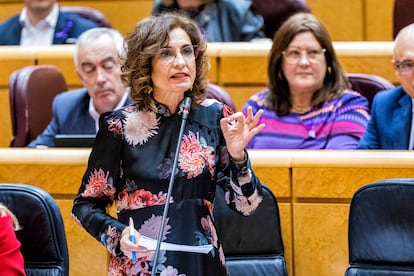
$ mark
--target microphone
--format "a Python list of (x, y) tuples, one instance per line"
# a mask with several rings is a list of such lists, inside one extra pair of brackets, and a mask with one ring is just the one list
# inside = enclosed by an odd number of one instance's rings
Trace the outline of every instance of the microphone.
[(188, 116), (188, 115), (190, 111), (192, 100), (193, 99), (189, 96), (187, 94), (184, 100), (182, 115), (182, 120), (187, 120)]
[(151, 276), (154, 276), (156, 272), (157, 262), (158, 257), (163, 234), (168, 212), (170, 201), (172, 191), (174, 183), (174, 179), (178, 162), (180, 147), (184, 130), (188, 116), (190, 111), (192, 100), (191, 96), (188, 95), (188, 92), (186, 92), (183, 104), (182, 116), (180, 129), (175, 154), (169, 182), (168, 190), (166, 198), (166, 202), (164, 208), (158, 236), (156, 247), (153, 260), (153, 267), (151, 272)]

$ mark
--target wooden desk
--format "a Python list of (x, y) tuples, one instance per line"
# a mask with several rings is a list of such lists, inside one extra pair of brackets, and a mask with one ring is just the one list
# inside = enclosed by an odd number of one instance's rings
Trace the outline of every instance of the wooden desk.
[(108, 257), (106, 249), (102, 246), (75, 222), (71, 217), (71, 211), (74, 197), (76, 194), (80, 184), (81, 178), (86, 168), (86, 164), (89, 153), (89, 150), (55, 150), (15, 149), (0, 149), (0, 182), (5, 183), (23, 183), (38, 186), (51, 194), (55, 199), (61, 211), (64, 222), (69, 249), (70, 265), (70, 275), (107, 275)]
[[(27, 149), (7, 148), (0, 150), (0, 183), (22, 183), (35, 185), (40, 187), (52, 194), (61, 210), (65, 225), (69, 247), (70, 263), (70, 275), (85, 275), (87, 269), (89, 275), (105, 275), (107, 268), (107, 253), (103, 246), (96, 241), (70, 217), (73, 200), (78, 190), (86, 165), (90, 150), (84, 149)], [(290, 202), (289, 198), (291, 194), (288, 156), (264, 156), (259, 153), (255, 159), (257, 164), (255, 166), (258, 174), (268, 186), (277, 191), (275, 195), (280, 196), (280, 213), (284, 218), (281, 220), (287, 257), (292, 255), (290, 238), (291, 234)], [(272, 174), (279, 178), (270, 178)]]
[(311, 151), (305, 151), (292, 157), (291, 161), (292, 175), (293, 228), (294, 276), (315, 275), (322, 276), (343, 275), (348, 265), (348, 226), (349, 204), (353, 195), (358, 188), (375, 181), (387, 178), (414, 178), (414, 153), (407, 151), (320, 151), (316, 153)]
[[(382, 151), (276, 150), (248, 150), (255, 171), (259, 178), (271, 189), (278, 199), (286, 258), (289, 270), (289, 275), (300, 276), (316, 275), (321, 276), (342, 276), (348, 266), (348, 253), (347, 236), (349, 203), (355, 191), (366, 184), (386, 178), (414, 178), (414, 152), (404, 151)], [(70, 217), (73, 199), (78, 190), (90, 151), (85, 149), (0, 149), (0, 183), (24, 183), (39, 186), (52, 194), (61, 209), (65, 224), (69, 247), (71, 275), (85, 275), (86, 269), (90, 275), (105, 275), (107, 267), (107, 251)]]

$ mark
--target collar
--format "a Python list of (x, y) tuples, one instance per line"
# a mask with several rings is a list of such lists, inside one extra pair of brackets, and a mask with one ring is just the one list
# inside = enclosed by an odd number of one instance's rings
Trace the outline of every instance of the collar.
[[(100, 115), (97, 111), (94, 105), (92, 98), (89, 98), (89, 113), (94, 120), (96, 121), (98, 120)], [(117, 105), (114, 109), (115, 110), (120, 108), (124, 106), (130, 93), (130, 88), (126, 88), (125, 92), (121, 99)]]
[[(148, 106), (149, 109), (158, 114), (165, 117), (169, 117), (173, 115), (166, 106), (156, 101), (151, 94), (150, 101), (150, 106)], [(184, 97), (183, 100), (179, 103), (178, 110), (178, 115), (181, 115), (183, 111), (184, 107)]]
[[(57, 3), (55, 3), (51, 11), (43, 20), (39, 21), (39, 23), (41, 22), (45, 22), (47, 25), (55, 27), (56, 25), (59, 14), (59, 7)], [(32, 26), (31, 25), (31, 24), (27, 14), (27, 9), (28, 8), (24, 7), (20, 15), (19, 20), (20, 24), (24, 27)]]

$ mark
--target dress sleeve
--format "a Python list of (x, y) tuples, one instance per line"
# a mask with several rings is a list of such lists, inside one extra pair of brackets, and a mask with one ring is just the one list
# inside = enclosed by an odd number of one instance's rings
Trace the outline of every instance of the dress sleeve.
[[(222, 143), (220, 153), (220, 163), (219, 168), (223, 168), (218, 172), (218, 184), (223, 187), (225, 194), (225, 198), (226, 202), (231, 208), (245, 216), (252, 215), (262, 200), (262, 189), (261, 182), (254, 173), (251, 165), (249, 156), (247, 151), (245, 149), (245, 160), (242, 162), (235, 162), (228, 154), (224, 138), (222, 135)], [(226, 106), (224, 105), (222, 116), (227, 116)]]
[(101, 115), (99, 124), (99, 128), (92, 151), (89, 158), (87, 168), (82, 180), (78, 194), (74, 201), (72, 215), (77, 222), (106, 247), (111, 254), (116, 255), (120, 254), (119, 243), (122, 231), (126, 226), (108, 214), (107, 210), (113, 203), (115, 198), (120, 171), (120, 152), (122, 144), (122, 120), (119, 113), (114, 112), (109, 112)]

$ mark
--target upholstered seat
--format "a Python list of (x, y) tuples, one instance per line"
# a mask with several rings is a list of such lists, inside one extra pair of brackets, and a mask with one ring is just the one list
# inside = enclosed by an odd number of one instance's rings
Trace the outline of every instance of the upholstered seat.
[(252, 5), (255, 11), (259, 14), (263, 16), (264, 22), (264, 31), (267, 38), (273, 38), (274, 34), (286, 19), (295, 13), (300, 12), (311, 12), (310, 8), (306, 1), (307, 0), (275, 0), (271, 1), (267, 0), (252, 0)]
[(96, 9), (90, 7), (82, 6), (60, 6), (61, 10), (65, 12), (76, 13), (74, 14), (80, 15), (79, 16), (92, 21), (96, 23), (99, 27), (107, 27), (111, 29), (112, 25), (102, 12)]
[(243, 216), (229, 208), (224, 201), (224, 193), (222, 187), (217, 187), (214, 212), (218, 232), (221, 236), (224, 252), (226, 259), (226, 264), (231, 275), (243, 276), (262, 275), (283, 276), (287, 275), (287, 271), (286, 262), (284, 256), (284, 247), (281, 233), (279, 211), (276, 199), (272, 193), (266, 186), (262, 186), (263, 190), (263, 200), (256, 211), (250, 216)]
[(235, 111), (235, 106), (231, 98), (231, 97), (225, 89), (220, 86), (217, 85), (212, 83), (209, 83), (207, 87), (208, 96), (207, 97), (209, 98), (216, 99), (221, 102), (232, 108), (233, 111)]
[(52, 117), (52, 103), (56, 94), (67, 90), (66, 81), (61, 71), (55, 65), (38, 65), (36, 66), (29, 66), (16, 70), (11, 74), (9, 82), (9, 90), (12, 130), (13, 137), (10, 146), (13, 147), (25, 147), (31, 141), (37, 137), (46, 128)]
[(28, 276), (65, 276), (69, 275), (69, 259), (67, 243), (63, 221), (60, 211), (55, 201), (50, 194), (38, 187), (29, 185), (19, 184), (0, 184), (0, 202), (10, 209), (16, 216), (22, 229), (16, 232), (16, 236), (21, 243), (21, 250), (25, 264), (25, 271)]
[(366, 97), (369, 103), (369, 107), (371, 108), (372, 102), (375, 95), (378, 91), (394, 88), (394, 86), (391, 82), (384, 78), (376, 75), (371, 74), (355, 73), (348, 73), (347, 75), (348, 79), (352, 86), (352, 89), (359, 92)]
[(410, 0), (394, 0), (393, 15), (393, 38), (395, 38), (400, 30), (404, 27), (412, 23), (414, 23), (414, 16), (413, 12), (414, 8), (414, 1)]
[(350, 205), (348, 238), (349, 248), (349, 260), (350, 266), (346, 272), (345, 276), (369, 276), (384, 275), (403, 276), (414, 275), (414, 179), (388, 179), (366, 185), (355, 192)]

